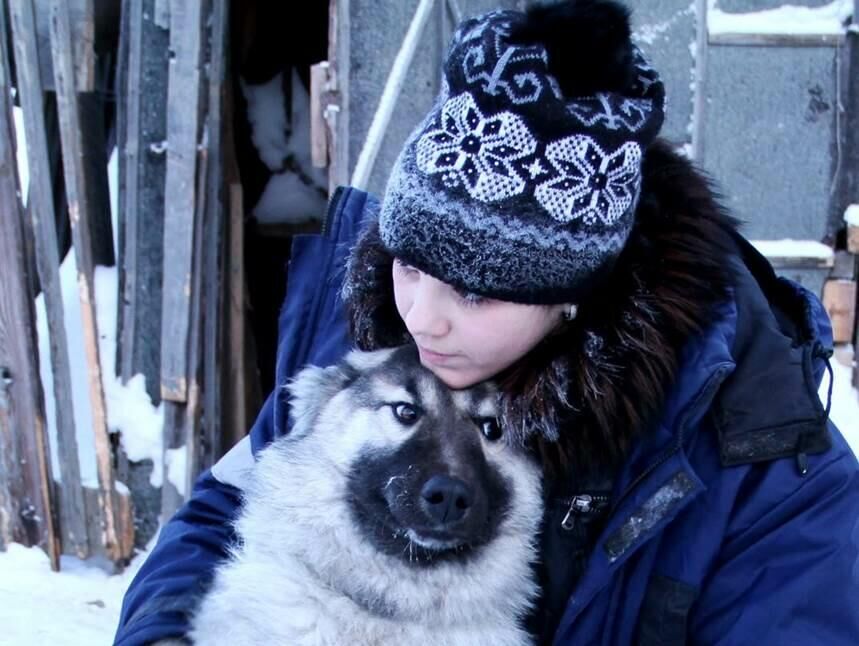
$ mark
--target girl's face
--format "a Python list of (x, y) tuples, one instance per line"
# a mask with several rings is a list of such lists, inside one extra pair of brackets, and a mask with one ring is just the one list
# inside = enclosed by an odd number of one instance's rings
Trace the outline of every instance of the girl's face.
[(393, 266), (393, 282), (396, 306), (401, 317), (419, 349), (421, 362), (451, 388), (466, 388), (497, 374), (514, 363), (528, 352), (559, 324), (565, 305), (526, 305), (490, 299), (463, 292), (395, 259)]

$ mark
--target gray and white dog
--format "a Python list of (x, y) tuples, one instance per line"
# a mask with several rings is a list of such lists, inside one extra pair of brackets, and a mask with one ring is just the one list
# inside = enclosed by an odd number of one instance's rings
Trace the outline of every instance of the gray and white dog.
[(236, 527), (241, 541), (221, 567), (193, 622), (192, 643), (200, 645), (370, 645), (519, 646), (532, 643), (521, 622), (538, 593), (532, 572), (536, 535), (542, 512), (540, 468), (524, 448), (508, 443), (497, 422), (497, 394), (490, 384), (452, 392), (420, 363), (412, 347), (368, 353), (354, 352), (334, 368), (305, 368), (289, 386), (294, 429), (261, 452)]

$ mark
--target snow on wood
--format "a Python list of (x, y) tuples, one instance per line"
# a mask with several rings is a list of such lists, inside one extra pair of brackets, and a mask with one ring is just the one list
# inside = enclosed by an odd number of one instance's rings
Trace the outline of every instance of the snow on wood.
[(826, 268), (833, 267), (835, 262), (835, 254), (832, 248), (820, 242), (808, 240), (781, 239), (783, 240), (752, 240), (751, 242), (761, 254), (765, 256), (775, 268), (807, 269)]
[(843, 218), (846, 223), (850, 226), (859, 226), (859, 204), (850, 204), (845, 211)]
[(727, 34), (772, 35), (792, 34), (801, 35), (843, 35), (846, 29), (845, 23), (853, 11), (853, 0), (834, 0), (826, 5), (812, 8), (787, 4), (774, 9), (743, 13), (727, 13), (717, 8), (717, 0), (708, 0), (707, 26), (710, 36)]

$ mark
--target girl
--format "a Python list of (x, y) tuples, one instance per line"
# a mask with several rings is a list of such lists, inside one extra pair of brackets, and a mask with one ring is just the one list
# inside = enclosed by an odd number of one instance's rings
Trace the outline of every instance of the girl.
[[(288, 299), (281, 320), (278, 384), (305, 363), (330, 364), (353, 342), (364, 350), (415, 342), (424, 365), (455, 389), (493, 377), (501, 386), (502, 425), (510, 440), (525, 443), (539, 458), (545, 475), (546, 507), (538, 571), (543, 595), (527, 626), (541, 644), (859, 643), (859, 483), (857, 463), (816, 394), (831, 346), (830, 326), (817, 299), (775, 272), (739, 234), (700, 172), (657, 137), (663, 119), (664, 91), (658, 76), (631, 42), (627, 9), (609, 0), (572, 0), (527, 13), (497, 12), (466, 21), (458, 28), (445, 61), (442, 90), (435, 104), (402, 149), (381, 205), (362, 192), (346, 188), (334, 194), (324, 235), (294, 246)], [(249, 436), (200, 479), (190, 500), (163, 529), (160, 540), (126, 595), (116, 644), (131, 646), (180, 636), (214, 565), (228, 547), (245, 471), (257, 450), (287, 428), (286, 404), (279, 389), (267, 402)], [(342, 291), (349, 322), (348, 338), (337, 295), (344, 249), (353, 246)]]

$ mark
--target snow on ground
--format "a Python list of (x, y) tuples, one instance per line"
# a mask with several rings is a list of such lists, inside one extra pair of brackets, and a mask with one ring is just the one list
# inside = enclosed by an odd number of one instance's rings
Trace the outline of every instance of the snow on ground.
[[(0, 554), (0, 646), (38, 646), (50, 644), (98, 646), (112, 643), (124, 592), (145, 557), (145, 553), (137, 556), (130, 567), (122, 574), (111, 576), (74, 558), (63, 557), (61, 573), (51, 573), (47, 557), (39, 550), (12, 545), (7, 553)], [(851, 367), (853, 353), (851, 348), (839, 348), (832, 362), (834, 380), (831, 417), (847, 438), (855, 452), (859, 453), (859, 394), (851, 385)], [(820, 390), (821, 398), (825, 401), (828, 383), (825, 378)]]
[(51, 572), (48, 558), (40, 549), (11, 544), (7, 553), (0, 554), (0, 646), (40, 646), (45, 645), (82, 646), (106, 646), (112, 643), (124, 592), (137, 570), (143, 562), (144, 555), (138, 556), (122, 574), (110, 576), (98, 568), (71, 557), (62, 557), (60, 574)]

